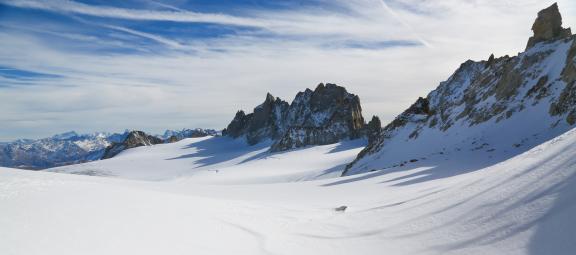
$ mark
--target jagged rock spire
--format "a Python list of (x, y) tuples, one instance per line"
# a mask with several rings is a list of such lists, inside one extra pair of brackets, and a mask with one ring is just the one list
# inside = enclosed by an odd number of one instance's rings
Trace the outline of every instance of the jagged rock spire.
[(550, 6), (538, 12), (537, 18), (532, 26), (533, 36), (529, 38), (528, 43), (526, 49), (533, 47), (537, 43), (544, 41), (554, 40), (564, 38), (572, 35), (570, 28), (562, 28), (562, 18), (558, 8), (557, 2)]
[(233, 120), (223, 132), (223, 135), (235, 138), (244, 136), (249, 144), (254, 144), (267, 139), (274, 141), (271, 151), (280, 151), (303, 146), (334, 143), (347, 138), (353, 139), (361, 137), (364, 133), (365, 123), (361, 113), (360, 100), (358, 96), (347, 92), (345, 88), (331, 83), (320, 83), (313, 91), (309, 89), (298, 93), (290, 105), (268, 93), (265, 101), (254, 109), (253, 113), (245, 114), (242, 110), (238, 112)]
[(373, 116), (366, 126), (366, 133), (369, 143), (371, 143), (375, 141), (380, 135), (382, 127), (381, 126), (381, 122), (378, 116)]

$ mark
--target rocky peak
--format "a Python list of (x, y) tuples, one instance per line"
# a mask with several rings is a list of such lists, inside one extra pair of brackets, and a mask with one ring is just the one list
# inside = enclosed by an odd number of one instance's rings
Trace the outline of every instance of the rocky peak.
[(367, 134), (368, 142), (370, 143), (374, 142), (380, 135), (382, 127), (381, 126), (381, 122), (378, 116), (373, 116), (366, 126), (366, 136)]
[(329, 122), (329, 118), (334, 118), (338, 120), (349, 119), (348, 127), (354, 131), (358, 131), (364, 127), (364, 120), (361, 115), (361, 109), (359, 97), (353, 94), (348, 93), (344, 87), (329, 83), (326, 84), (320, 83), (313, 92), (308, 89), (298, 94), (290, 106), (289, 113), (289, 125), (291, 126), (321, 127)]
[(53, 139), (64, 140), (80, 136), (74, 131), (69, 131), (64, 133), (63, 133), (52, 136)]
[(458, 160), (480, 157), (487, 157), (486, 162), (497, 159), (501, 160), (519, 153), (572, 128), (576, 123), (576, 36), (572, 36), (569, 29), (561, 28), (561, 18), (556, 3), (550, 7), (540, 12), (533, 27), (534, 35), (529, 41), (528, 50), (516, 56), (495, 57), (491, 55), (487, 61), (466, 61), (446, 80), (424, 98), (420, 98), (385, 127), (377, 138), (372, 140), (368, 145), (348, 167), (344, 175), (403, 165), (413, 159), (436, 158), (463, 153), (470, 153)]
[(313, 91), (309, 89), (298, 93), (291, 104), (274, 97), (269, 92), (264, 102), (255, 108), (253, 113), (246, 114), (240, 110), (222, 134), (236, 138), (245, 135), (249, 144), (254, 144), (265, 139), (270, 139), (274, 141), (272, 150), (276, 151), (309, 145), (334, 143), (344, 138), (359, 138), (363, 133), (365, 123), (361, 113), (361, 108), (358, 96), (348, 93), (345, 88), (330, 83), (326, 84), (320, 83)]
[(360, 137), (363, 133), (365, 123), (361, 113), (361, 109), (359, 97), (353, 94), (348, 93), (344, 87), (329, 83), (326, 84), (320, 83), (313, 92), (308, 89), (297, 94), (288, 111), (286, 127), (286, 131), (282, 138), (274, 143), (271, 148), (272, 151), (280, 151), (310, 145), (318, 145), (334, 143), (346, 138), (354, 139)]
[(128, 149), (143, 146), (149, 146), (157, 144), (162, 144), (163, 140), (157, 137), (149, 135), (142, 131), (130, 131), (122, 142), (118, 143), (114, 143), (107, 147), (101, 159), (106, 159), (114, 157), (122, 151)]
[(230, 137), (236, 138), (242, 135), (246, 128), (251, 117), (247, 116), (244, 111), (240, 110), (238, 110), (233, 119), (229, 124), (223, 131), (223, 135), (232, 136)]
[(491, 54), (489, 57), (488, 61), (487, 61), (485, 66), (488, 67), (492, 66), (494, 63), (495, 59), (494, 54)]
[(570, 28), (562, 28), (562, 18), (558, 8), (557, 2), (550, 6), (540, 11), (532, 27), (532, 30), (534, 34), (529, 40), (526, 49), (533, 47), (537, 43), (545, 41), (549, 41), (563, 38), (571, 36), (571, 32)]
[(274, 139), (280, 136), (283, 130), (284, 125), (283, 124), (285, 116), (289, 106), (289, 104), (279, 98), (273, 96), (268, 92), (263, 103), (254, 108), (253, 113), (247, 114), (240, 110), (236, 114), (232, 121), (223, 132), (223, 135), (229, 136), (235, 138), (242, 136), (245, 136), (249, 144), (255, 144), (267, 138)]

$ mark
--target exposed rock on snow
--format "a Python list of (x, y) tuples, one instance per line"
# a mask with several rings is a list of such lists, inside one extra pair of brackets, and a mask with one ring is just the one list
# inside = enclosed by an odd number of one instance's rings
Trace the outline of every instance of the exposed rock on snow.
[(341, 206), (333, 209), (336, 211), (339, 212), (344, 212), (347, 208), (347, 206)]
[(346, 138), (354, 139), (363, 136), (365, 123), (361, 113), (360, 101), (357, 95), (348, 93), (345, 88), (332, 84), (325, 84), (320, 83), (314, 91), (307, 89), (303, 92), (299, 92), (291, 104), (274, 97), (268, 94), (264, 103), (254, 109), (254, 113), (246, 114), (242, 111), (238, 111), (232, 121), (222, 134), (235, 138), (245, 136), (249, 144), (254, 144), (269, 138), (275, 142), (271, 147), (271, 151), (281, 151), (309, 145), (319, 145), (335, 143)]
[(369, 144), (347, 168), (346, 174), (358, 173), (406, 164), (413, 158), (423, 158), (435, 155), (457, 154), (464, 150), (474, 151), (474, 156), (454, 156), (466, 161), (473, 157), (488, 157), (484, 162), (502, 160), (515, 155), (568, 130), (576, 121), (576, 95), (575, 74), (576, 40), (575, 36), (569, 36), (569, 30), (561, 29), (561, 19), (556, 4), (552, 6), (540, 12), (534, 26), (535, 36), (530, 39), (529, 49), (515, 57), (507, 56), (496, 58), (491, 55), (488, 61), (475, 61), (469, 60), (463, 63), (449, 79), (441, 84), (425, 98), (420, 98), (409, 108), (384, 127), (378, 138), (372, 140)]
[(149, 146), (165, 142), (160, 138), (150, 135), (149, 135), (142, 131), (132, 131), (127, 134), (125, 139), (121, 142), (117, 143), (113, 143), (113, 144), (107, 147), (101, 159), (106, 159), (111, 158), (115, 156), (124, 150), (137, 147), (144, 146)]
[(571, 36), (571, 32), (570, 28), (562, 28), (562, 19), (558, 7), (556, 3), (547, 8), (540, 11), (532, 27), (534, 34), (531, 38), (530, 36), (526, 49), (533, 47), (537, 43), (544, 41), (548, 41), (560, 39)]

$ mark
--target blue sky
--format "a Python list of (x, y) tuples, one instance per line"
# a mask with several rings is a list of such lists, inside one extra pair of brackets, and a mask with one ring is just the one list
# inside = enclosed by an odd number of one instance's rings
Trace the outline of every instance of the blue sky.
[[(458, 65), (468, 59), (485, 60), (492, 52), (496, 55), (515, 54), (524, 48), (537, 11), (549, 5), (554, 1), (526, 0), (450, 0), (436, 1), (414, 0), (318, 0), (306, 1), (212, 0), (172, 1), (132, 0), (126, 1), (0, 0), (0, 142), (20, 138), (38, 138), (70, 130), (86, 132), (138, 129), (158, 133), (165, 129), (202, 127), (219, 129), (225, 127), (238, 109), (249, 110), (264, 100), (267, 91), (290, 102), (298, 91), (313, 87), (320, 82), (333, 82), (344, 86), (361, 98), (365, 115), (378, 114), (384, 121), (391, 119), (420, 96), (424, 96), (452, 73)], [(576, 8), (575, 1), (558, 1), (566, 26), (575, 26)]]

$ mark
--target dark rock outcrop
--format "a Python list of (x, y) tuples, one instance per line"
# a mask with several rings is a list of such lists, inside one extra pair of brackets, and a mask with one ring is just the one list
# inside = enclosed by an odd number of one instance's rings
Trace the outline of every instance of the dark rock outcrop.
[(231, 122), (223, 131), (223, 135), (225, 136), (229, 136), (235, 138), (236, 138), (242, 135), (246, 132), (247, 128), (252, 117), (252, 115), (248, 116), (246, 115), (244, 111), (240, 110), (235, 115), (235, 116)]
[(370, 144), (372, 142), (379, 137), (382, 130), (380, 118), (376, 116), (373, 116), (366, 126), (366, 135)]
[(365, 123), (361, 113), (360, 101), (358, 96), (348, 93), (345, 88), (332, 84), (326, 84), (320, 83), (314, 91), (307, 89), (303, 92), (299, 92), (291, 104), (274, 97), (268, 94), (264, 103), (255, 108), (253, 113), (247, 114), (239, 110), (233, 120), (223, 132), (224, 135), (236, 138), (244, 136), (249, 144), (254, 144), (266, 139), (270, 139), (274, 141), (270, 151), (281, 151), (309, 145), (318, 145), (335, 143), (345, 138), (355, 139), (361, 137), (364, 133), (364, 127)]
[(395, 118), (391, 123), (387, 125), (384, 129), (390, 131), (397, 128), (404, 126), (407, 122), (411, 121), (415, 121), (417, 119), (425, 120), (430, 114), (429, 101), (427, 98), (419, 97), (416, 102), (412, 104), (409, 108)]
[(359, 138), (363, 133), (365, 123), (361, 113), (360, 101), (358, 96), (348, 93), (345, 88), (332, 84), (325, 84), (320, 83), (314, 91), (308, 89), (304, 92), (300, 92), (289, 107), (286, 126), (286, 131), (282, 137), (272, 145), (271, 151), (281, 151), (309, 145), (319, 145), (335, 143), (343, 139), (348, 138), (352, 139)]
[(253, 113), (246, 114), (242, 111), (238, 111), (232, 121), (223, 132), (224, 135), (236, 138), (244, 135), (248, 143), (252, 145), (266, 139), (277, 139), (284, 131), (285, 126), (284, 123), (289, 104), (279, 98), (275, 98), (269, 93), (268, 93), (264, 102), (260, 105), (254, 108)]
[(106, 159), (111, 158), (115, 156), (124, 150), (137, 147), (144, 146), (149, 146), (157, 144), (162, 144), (164, 141), (160, 138), (150, 135), (149, 135), (142, 131), (130, 131), (127, 135), (123, 141), (119, 143), (114, 143), (107, 147), (101, 159)]
[(559, 11), (557, 3), (555, 3), (547, 8), (540, 11), (532, 27), (532, 30), (534, 34), (533, 36), (529, 38), (526, 49), (533, 47), (537, 43), (544, 41), (548, 41), (555, 40), (571, 36), (571, 32), (570, 28), (563, 28), (561, 15)]

